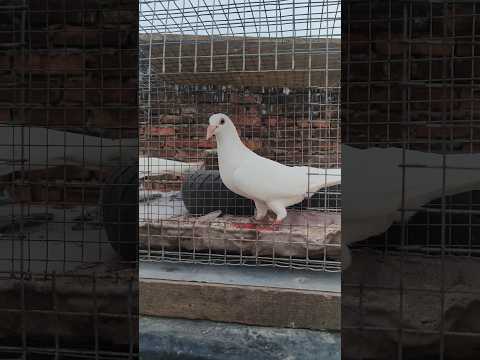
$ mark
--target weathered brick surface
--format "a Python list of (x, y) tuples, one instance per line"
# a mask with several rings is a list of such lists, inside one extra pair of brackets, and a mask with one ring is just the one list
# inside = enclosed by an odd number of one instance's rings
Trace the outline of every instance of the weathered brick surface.
[[(122, 0), (83, 1), (39, 0), (28, 2), (25, 32), (27, 43), (25, 48), (1, 46), (0, 55), (0, 124), (20, 124), (61, 129), (81, 129), (86, 133), (107, 133), (112, 136), (137, 136), (138, 116), (137, 107), (137, 44), (138, 8), (134, 3)], [(25, 174), (25, 186), (15, 185), (9, 189), (18, 195), (17, 199), (28, 202), (73, 203), (79, 204), (84, 203), (98, 204), (98, 185), (103, 179), (103, 175), (92, 175), (91, 170), (54, 168)], [(9, 42), (20, 39), (20, 21), (12, 22), (12, 12), (1, 10), (0, 15), (0, 41)], [(89, 180), (93, 188), (82, 189), (79, 183)], [(20, 100), (23, 96), (24, 117), (20, 118)], [(7, 180), (0, 184), (1, 189), (6, 186)], [(38, 184), (38, 179), (45, 180), (43, 184)], [(109, 10), (113, 4), (116, 11)], [(18, 18), (20, 12), (14, 14)]]
[[(6, 103), (5, 110), (13, 109), (18, 98), (8, 89), (8, 85), (19, 88), (18, 77), (23, 73), (28, 82), (23, 84), (29, 90), (24, 93), (27, 117), (21, 121), (33, 126), (75, 127), (84, 126), (86, 130), (106, 127), (111, 128), (126, 127), (133, 129), (138, 123), (138, 116), (123, 117), (119, 126), (119, 116), (112, 116), (106, 111), (96, 111), (95, 107), (115, 107), (119, 110), (135, 109), (137, 102), (137, 65), (138, 41), (136, 36), (138, 23), (138, 10), (133, 3), (116, 1), (112, 11), (112, 0), (98, 1), (81, 1), (40, 0), (28, 2), (29, 11), (32, 11), (31, 16), (27, 16), (28, 22), (25, 35), (28, 40), (28, 46), (23, 57), (20, 48), (3, 49), (0, 58), (0, 80), (2, 84), (1, 103)], [(16, 29), (12, 33), (2, 32), (2, 35), (19, 38), (18, 23), (8, 24), (7, 19), (1, 18), (0, 23), (5, 24), (7, 30)], [(11, 118), (1, 115), (0, 122), (7, 122)], [(78, 108), (88, 108), (83, 114)], [(15, 116), (14, 121), (18, 123), (20, 119)]]
[[(325, 166), (338, 166), (339, 157), (339, 120), (338, 107), (332, 99), (329, 105), (321, 94), (314, 94), (310, 100), (305, 90), (285, 94), (281, 89), (268, 89), (267, 91), (234, 89), (228, 90), (214, 87), (197, 91), (186, 86), (181, 92), (164, 93), (158, 98), (154, 95), (152, 99), (151, 120), (148, 126), (143, 125), (140, 129), (142, 153), (156, 154), (161, 157), (170, 157), (178, 160), (195, 161), (190, 157), (206, 159), (209, 167), (215, 167), (216, 160), (206, 151), (215, 147), (215, 141), (205, 141), (206, 130), (209, 116), (214, 113), (221, 112), (228, 114), (236, 126), (244, 143), (250, 148), (260, 154), (291, 165), (311, 162)], [(309, 108), (313, 116), (309, 120)]]
[(150, 124), (141, 126), (140, 130), (141, 142), (141, 154), (175, 159), (183, 161), (196, 161), (205, 159), (209, 168), (216, 168), (216, 154), (208, 152), (216, 146), (214, 140), (206, 141), (205, 136), (209, 117), (212, 113), (221, 112), (229, 114), (236, 126), (245, 145), (260, 154), (284, 163), (292, 165), (312, 162), (320, 166), (339, 166), (339, 123), (337, 105), (318, 105), (318, 111), (313, 113), (314, 119), (308, 120), (308, 102), (302, 94), (294, 94), (289, 97), (274, 95), (263, 96), (259, 93), (247, 94), (240, 91), (233, 93), (225, 92), (224, 97), (225, 102), (219, 103), (202, 93), (197, 98), (189, 96), (188, 89), (184, 93), (171, 98), (156, 101)]
[[(468, 145), (473, 139), (469, 122), (480, 119), (480, 107), (474, 105), (480, 97), (472, 82), (480, 73), (480, 63), (477, 59), (478, 51), (474, 36), (478, 35), (480, 27), (474, 27), (476, 20), (471, 3), (452, 4), (444, 8), (439, 5), (430, 7), (424, 3), (418, 2), (412, 5), (411, 14), (416, 19), (411, 21), (408, 31), (404, 32), (403, 21), (386, 20), (386, 8), (379, 6), (378, 11), (372, 13), (371, 30), (367, 22), (355, 21), (361, 17), (369, 18), (367, 2), (357, 2), (351, 9), (350, 30), (344, 34), (342, 45), (344, 52), (342, 69), (344, 78), (349, 80), (342, 85), (342, 136), (345, 142), (360, 144), (401, 144), (406, 133), (410, 141), (425, 145), (445, 137), (460, 143), (455, 149), (471, 149)], [(397, 2), (389, 11), (403, 20), (403, 2)], [(408, 106), (402, 109), (402, 94), (405, 94)], [(402, 60), (405, 55), (409, 58), (408, 67), (404, 67)], [(425, 122), (435, 123), (434, 126), (422, 127)], [(448, 124), (442, 128), (442, 121)], [(432, 19), (432, 11), (437, 13)]]

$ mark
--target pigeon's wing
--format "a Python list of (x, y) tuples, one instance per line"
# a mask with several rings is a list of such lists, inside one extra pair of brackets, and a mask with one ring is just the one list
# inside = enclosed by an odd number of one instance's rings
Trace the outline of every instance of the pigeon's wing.
[(281, 199), (301, 197), (305, 196), (307, 192), (306, 186), (307, 175), (304, 171), (269, 161), (260, 161), (243, 165), (234, 171), (232, 181), (236, 190), (238, 190), (242, 195), (252, 199), (257, 199), (265, 201), (271, 201), (277, 199)]

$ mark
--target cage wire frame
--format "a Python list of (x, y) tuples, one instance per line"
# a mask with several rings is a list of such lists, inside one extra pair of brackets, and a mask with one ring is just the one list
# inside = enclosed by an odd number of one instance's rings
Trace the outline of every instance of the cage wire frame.
[[(477, 258), (479, 253), (478, 231), (480, 223), (478, 219), (479, 189), (452, 196), (446, 193), (445, 173), (455, 166), (447, 166), (445, 159), (448, 154), (460, 153), (475, 154), (479, 152), (478, 92), (478, 18), (480, 8), (477, 2), (460, 1), (419, 2), (415, 1), (387, 1), (382, 3), (372, 0), (344, 2), (344, 55), (342, 67), (345, 80), (342, 84), (344, 92), (342, 134), (344, 143), (359, 148), (382, 147), (400, 147), (403, 151), (402, 166), (402, 220), (383, 235), (353, 245), (359, 259), (368, 254), (383, 257), (382, 263), (388, 259), (398, 258), (398, 267), (383, 278), (368, 277), (366, 272), (387, 271), (384, 266), (377, 264), (365, 269), (365, 274), (344, 273), (342, 277), (342, 298), (349, 299), (347, 311), (342, 310), (342, 352), (347, 359), (363, 356), (373, 359), (437, 359), (460, 358), (473, 349), (480, 336), (473, 323), (466, 325), (454, 325), (449, 317), (449, 301), (456, 297), (479, 297), (478, 288), (458, 289), (449, 272), (456, 269), (452, 264), (460, 259), (466, 262), (458, 267), (469, 273), (469, 260)], [(406, 208), (404, 204), (410, 169), (419, 165), (406, 160), (406, 150), (416, 150), (441, 154), (444, 162), (441, 166), (443, 183), (442, 194), (437, 200), (420, 209)], [(396, 320), (385, 325), (387, 315), (376, 318), (371, 307), (372, 293), (383, 293), (384, 299), (377, 298), (377, 308), (381, 301), (390, 302), (389, 310)], [(428, 306), (436, 310), (423, 326), (415, 327), (411, 321), (415, 307), (420, 307), (429, 295), (431, 299)], [(419, 210), (427, 215), (421, 223), (413, 223), (405, 220), (405, 214)], [(362, 355), (348, 353), (357, 342), (372, 340)], [(413, 276), (410, 271), (419, 255), (424, 257), (418, 265), (433, 266)], [(381, 354), (375, 351), (377, 344), (390, 342), (395, 345), (391, 353), (386, 345)], [(415, 236), (416, 227), (425, 233), (423, 238)], [(429, 345), (414, 345), (414, 337)], [(479, 171), (479, 167), (468, 167), (469, 171)], [(474, 280), (470, 278), (462, 280), (466, 283)], [(438, 281), (431, 280), (438, 273)]]
[[(246, 145), (265, 156), (285, 164), (327, 168), (341, 168), (339, 119), (340, 101), (340, 1), (332, 0), (316, 1), (298, 0), (291, 2), (262, 0), (256, 1), (177, 0), (173, 1), (141, 0), (140, 5), (140, 76), (140, 157), (157, 157), (186, 162), (186, 166), (177, 163), (179, 173), (194, 163), (203, 162), (206, 168), (216, 170), (216, 154), (204, 139), (208, 116), (217, 111), (230, 115)], [(269, 266), (327, 271), (340, 271), (339, 257), (330, 257), (330, 251), (340, 251), (340, 243), (325, 243), (320, 255), (311, 256), (308, 234), (316, 225), (298, 226), (308, 229), (302, 256), (282, 256), (275, 253), (276, 245), (282, 245), (282, 240), (274, 241), (270, 254), (263, 256), (256, 252), (261, 243), (257, 235), (249, 240), (255, 249), (248, 253), (239, 245), (233, 252), (229, 244), (235, 244), (234, 239), (223, 238), (223, 245), (213, 249), (210, 243), (199, 250), (195, 241), (202, 241), (194, 224), (189, 235), (179, 229), (189, 221), (167, 219), (167, 211), (147, 204), (140, 214), (140, 258), (144, 261), (166, 261), (224, 265)], [(147, 159), (140, 197), (150, 202), (156, 195), (152, 187), (162, 187), (163, 191), (179, 190), (183, 181), (178, 178), (154, 178), (155, 164)], [(323, 203), (312, 210), (336, 213), (340, 212), (340, 188), (321, 189)], [(167, 225), (171, 227), (175, 220), (179, 230), (165, 237), (159, 234)], [(184, 208), (181, 198), (171, 202), (169, 210), (174, 216), (177, 208)], [(214, 222), (226, 230), (232, 221), (219, 218)], [(290, 238), (296, 227), (291, 224), (285, 246), (296, 244)], [(214, 240), (212, 221), (208, 227), (208, 237)], [(269, 144), (264, 150), (258, 138)], [(320, 225), (323, 231), (327, 231), (327, 225)], [(188, 250), (183, 245), (190, 241)]]
[[(90, 167), (85, 153), (73, 171), (69, 166), (73, 147), (82, 153), (92, 149), (86, 140), (90, 135), (97, 138), (123, 127), (118, 124), (101, 127), (101, 116), (94, 117), (93, 124), (88, 123), (86, 114), (90, 111), (102, 113), (113, 103), (116, 110), (137, 112), (136, 96), (132, 107), (121, 100), (123, 88), (120, 81), (107, 90), (90, 80), (108, 81), (113, 72), (120, 77), (137, 77), (137, 49), (121, 48), (115, 13), (106, 23), (113, 21), (110, 31), (115, 33), (114, 40), (101, 31), (99, 37), (94, 36), (99, 29), (99, 16), (105, 8), (96, 3), (60, 1), (54, 9), (51, 1), (5, 0), (0, 5), (0, 51), (1, 131), (0, 222), (1, 253), (0, 257), (1, 325), (0, 358), (85, 359), (133, 359), (138, 357), (137, 312), (137, 272), (117, 263), (107, 239), (100, 234), (103, 230), (100, 218), (87, 216), (93, 211), (99, 213), (98, 197), (90, 195), (91, 188), (102, 191), (101, 181), (93, 184), (86, 172)], [(114, 65), (102, 62), (112, 53), (112, 48), (122, 60), (133, 54), (135, 60)], [(136, 159), (138, 146), (129, 143), (109, 150), (128, 152)], [(119, 164), (106, 161), (93, 167), (100, 172)], [(75, 144), (59, 141), (53, 134), (59, 134), (63, 140), (74, 134)], [(58, 150), (63, 154), (51, 161), (47, 155)], [(101, 139), (98, 151), (107, 150)], [(71, 113), (80, 114), (81, 119), (68, 117)], [(135, 117), (130, 128), (137, 130)], [(111, 92), (120, 96), (112, 101)], [(38, 154), (46, 154), (45, 159), (39, 160)], [(123, 30), (128, 27), (128, 21), (123, 21)], [(96, 256), (88, 256), (93, 247)], [(73, 193), (77, 195), (73, 200), (67, 197)], [(114, 336), (124, 338), (116, 343)]]

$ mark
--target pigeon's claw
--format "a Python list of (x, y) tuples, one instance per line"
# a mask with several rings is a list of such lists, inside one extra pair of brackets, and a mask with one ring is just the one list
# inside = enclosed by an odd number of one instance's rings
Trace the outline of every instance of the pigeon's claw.
[(275, 220), (272, 225), (272, 228), (273, 226), (274, 230), (279, 230), (280, 228), (281, 223), (282, 225), (282, 220)]

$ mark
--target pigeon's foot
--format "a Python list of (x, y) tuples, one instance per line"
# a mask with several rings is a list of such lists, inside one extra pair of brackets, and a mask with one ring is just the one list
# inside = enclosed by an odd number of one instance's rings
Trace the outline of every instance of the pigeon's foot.
[(282, 222), (281, 220), (277, 220), (273, 222), (272, 226), (276, 232), (277, 231), (280, 229), (280, 224), (281, 226)]

